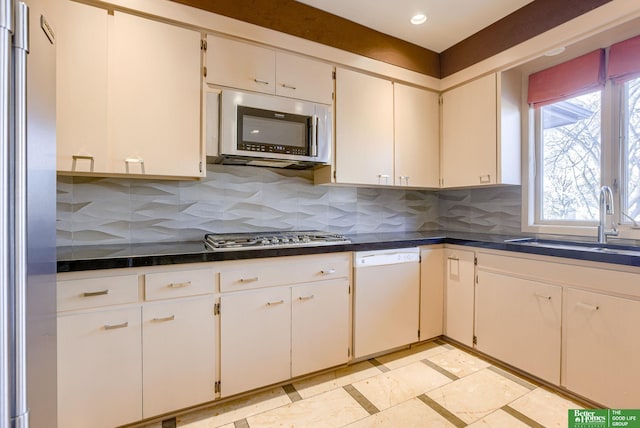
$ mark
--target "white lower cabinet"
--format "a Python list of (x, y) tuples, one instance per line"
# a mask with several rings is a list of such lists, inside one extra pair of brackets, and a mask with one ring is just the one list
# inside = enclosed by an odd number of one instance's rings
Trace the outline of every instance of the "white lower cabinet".
[(474, 251), (455, 248), (445, 248), (445, 313), (444, 334), (448, 337), (470, 347), (473, 346), (474, 326), (474, 293), (475, 271), (474, 261), (475, 255)]
[(443, 335), (444, 283), (444, 249), (440, 248), (431, 248), (423, 247), (420, 252), (421, 261), (420, 270), (420, 332), (419, 336), (421, 341), (437, 337)]
[(290, 377), (291, 319), (291, 287), (285, 286), (221, 295), (220, 302), (221, 396), (228, 396), (281, 381)]
[(475, 296), (475, 323), (476, 349), (552, 383), (559, 384), (560, 378), (560, 363), (562, 292), (562, 287), (506, 275), (479, 270)]
[(221, 396), (226, 397), (301, 375), (348, 362), (349, 336), (349, 279), (343, 278), (331, 280), (223, 294), (220, 299), (221, 371)]
[(611, 408), (640, 408), (640, 343), (637, 330), (640, 323), (640, 301), (570, 288), (565, 290), (564, 318), (565, 345), (563, 386), (570, 390)]
[(57, 329), (58, 353), (58, 426), (66, 428), (109, 428), (136, 421), (142, 418), (141, 312), (140, 305), (130, 307), (59, 316)]
[(198, 298), (173, 300), (156, 303), (146, 303), (142, 309), (143, 404), (143, 419), (209, 401), (215, 399), (216, 339), (213, 295)]
[(349, 356), (349, 320), (350, 316), (349, 305), (349, 281), (345, 278), (292, 287), (292, 301), (291, 376), (294, 377), (341, 364), (346, 363)]

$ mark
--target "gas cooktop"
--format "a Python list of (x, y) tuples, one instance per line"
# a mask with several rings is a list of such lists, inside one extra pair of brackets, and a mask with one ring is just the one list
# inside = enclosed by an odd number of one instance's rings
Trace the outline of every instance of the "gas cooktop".
[(205, 243), (207, 247), (214, 251), (230, 251), (260, 249), (301, 247), (347, 244), (351, 243), (350, 239), (338, 234), (316, 231), (286, 231), (282, 232), (269, 232), (226, 234), (209, 234), (205, 235)]

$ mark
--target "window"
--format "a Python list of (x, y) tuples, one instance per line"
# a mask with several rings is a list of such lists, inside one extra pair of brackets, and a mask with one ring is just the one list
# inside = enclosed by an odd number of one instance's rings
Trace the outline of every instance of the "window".
[(598, 216), (598, 201), (601, 178), (600, 170), (601, 160), (601, 92), (597, 91), (541, 107), (541, 122), (542, 128), (540, 138), (541, 198), (540, 221), (595, 221)]
[(622, 154), (623, 182), (624, 189), (622, 203), (624, 213), (628, 216), (621, 219), (623, 221), (633, 221), (640, 222), (640, 78), (636, 78), (625, 82), (622, 88), (622, 109), (623, 121), (622, 125), (623, 147)]
[(640, 221), (640, 36), (610, 46), (606, 62), (605, 50), (601, 49), (529, 76), (528, 102), (532, 108), (532, 146), (528, 153), (535, 158), (528, 178), (533, 181), (524, 206), (528, 226), (525, 230), (546, 233), (593, 235), (599, 219), (599, 193), (602, 185), (611, 186), (616, 197), (614, 222), (619, 223), (622, 237), (640, 239), (637, 225)]

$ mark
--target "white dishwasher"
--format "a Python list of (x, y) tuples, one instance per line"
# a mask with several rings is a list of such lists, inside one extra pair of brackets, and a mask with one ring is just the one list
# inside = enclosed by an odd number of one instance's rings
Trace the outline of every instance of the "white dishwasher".
[(404, 248), (400, 249), (354, 252), (354, 357), (358, 358), (378, 353), (418, 341), (420, 277), (420, 254), (418, 248)]

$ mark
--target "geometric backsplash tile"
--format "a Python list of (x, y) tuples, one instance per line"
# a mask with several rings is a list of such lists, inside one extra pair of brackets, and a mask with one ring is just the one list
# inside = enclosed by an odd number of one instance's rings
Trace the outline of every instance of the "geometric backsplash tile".
[(207, 232), (223, 233), (274, 230), (323, 230), (342, 233), (356, 233), (414, 231), (442, 229), (466, 231), (481, 231), (515, 233), (520, 232), (520, 187), (437, 192), (422, 190), (379, 188), (363, 188), (313, 185), (313, 172), (237, 166), (208, 165), (207, 177), (197, 181), (174, 181), (115, 178), (58, 177), (57, 192), (57, 246), (66, 246), (155, 242), (197, 241)]

